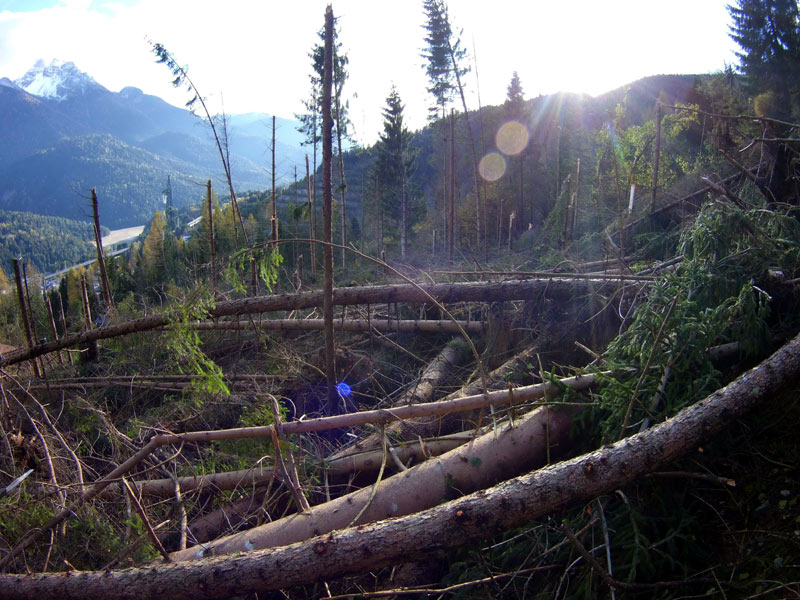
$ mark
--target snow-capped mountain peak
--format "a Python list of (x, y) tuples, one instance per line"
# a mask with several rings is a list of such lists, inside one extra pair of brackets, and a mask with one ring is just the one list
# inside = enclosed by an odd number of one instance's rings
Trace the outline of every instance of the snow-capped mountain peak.
[(73, 95), (82, 95), (92, 88), (104, 89), (92, 77), (78, 69), (73, 62), (64, 62), (54, 59), (48, 65), (41, 59), (24, 75), (13, 82), (30, 94), (41, 97), (54, 99), (60, 102)]

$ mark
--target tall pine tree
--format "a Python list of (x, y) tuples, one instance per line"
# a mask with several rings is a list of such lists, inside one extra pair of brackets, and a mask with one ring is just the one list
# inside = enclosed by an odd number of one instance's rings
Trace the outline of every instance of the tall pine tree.
[(736, 0), (735, 4), (728, 7), (732, 20), (730, 37), (741, 47), (741, 52), (736, 53), (741, 62), (740, 68), (756, 92), (773, 92), (784, 116), (797, 115), (800, 111), (800, 37), (800, 13), (797, 0)]
[(409, 147), (410, 134), (403, 122), (403, 114), (404, 106), (396, 88), (393, 86), (386, 100), (386, 106), (382, 111), (384, 120), (383, 128), (377, 148), (377, 157), (374, 167), (373, 179), (381, 181), (381, 192), (378, 205), (379, 217), (386, 226), (390, 224), (399, 229), (401, 257), (405, 258), (407, 250), (408, 232), (413, 222), (418, 216), (417, 211), (410, 207), (408, 179), (414, 156)]

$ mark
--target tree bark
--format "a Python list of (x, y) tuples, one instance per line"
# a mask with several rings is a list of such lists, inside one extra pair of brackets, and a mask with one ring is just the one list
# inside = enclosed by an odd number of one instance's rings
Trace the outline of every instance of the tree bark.
[[(428, 438), (457, 431), (465, 421), (473, 421), (477, 416), (478, 411), (451, 413), (440, 415), (433, 414), (406, 419), (386, 425), (386, 432), (394, 439), (405, 441), (413, 440), (419, 437)], [(524, 366), (528, 361), (532, 360), (537, 350), (535, 347), (531, 347), (508, 360), (499, 367), (487, 375), (487, 385), (491, 388), (494, 384), (496, 391), (504, 388), (508, 389), (508, 385), (503, 380), (504, 376)], [(368, 451), (374, 451), (380, 447), (381, 440), (376, 435), (371, 435), (336, 453), (333, 457), (338, 458)], [(446, 402), (459, 398), (482, 394), (482, 380), (477, 379), (444, 397), (441, 401)]]
[[(485, 326), (479, 321), (465, 321), (433, 320), (396, 320), (376, 319), (362, 320), (349, 319), (345, 320), (334, 320), (333, 326), (336, 331), (361, 332), (368, 332), (372, 330), (384, 332), (447, 333), (456, 334), (460, 333), (459, 326), (467, 332), (478, 334), (482, 332)], [(244, 330), (253, 329), (314, 331), (324, 329), (324, 319), (277, 319), (271, 320), (263, 319), (251, 322), (235, 321), (202, 322), (191, 324), (190, 328), (198, 330)]]
[(325, 368), (327, 383), (327, 404), (328, 414), (334, 414), (337, 402), (334, 350), (333, 311), (333, 286), (332, 239), (332, 124), (331, 101), (333, 58), (333, 13), (331, 5), (327, 6), (325, 14), (324, 57), (322, 99), (323, 202), (323, 250), (324, 272), (323, 307), (325, 342)]
[(0, 576), (0, 595), (8, 600), (23, 599), (121, 598), (138, 600), (169, 596), (170, 600), (218, 598), (283, 588), (358, 573), (419, 558), (444, 549), (464, 545), (609, 492), (661, 468), (695, 449), (698, 445), (800, 378), (800, 335), (763, 362), (713, 394), (653, 428), (577, 458), (544, 468), (470, 495), (412, 515), (348, 529), (288, 546), (228, 557), (119, 571)]
[[(425, 368), (419, 377), (391, 404), (395, 407), (407, 405), (427, 403), (431, 401), (436, 388), (441, 387), (448, 378), (452, 376), (454, 371), (469, 355), (468, 349), (462, 344), (452, 343), (445, 346), (442, 350)], [(383, 434), (377, 433), (368, 436), (355, 445), (348, 447), (333, 455), (330, 460), (356, 454), (366, 449), (372, 450), (381, 449)], [(398, 423), (394, 423), (388, 429), (393, 430)]]
[(99, 215), (98, 200), (96, 192), (96, 188), (92, 188), (91, 193), (91, 197), (93, 212), (93, 219), (98, 263), (100, 270), (102, 287), (104, 299), (104, 303), (107, 310), (111, 309), (114, 305), (106, 269), (103, 251), (102, 238)]
[(371, 486), (313, 507), (309, 512), (294, 515), (196, 547), (172, 553), (171, 559), (179, 561), (286, 545), (353, 525), (414, 513), (438, 504), (442, 499), (484, 488), (545, 463), (551, 449), (563, 449), (568, 441), (574, 407), (539, 408), (528, 414), (513, 426), (507, 425), (477, 438), (470, 443), (381, 481), (374, 493)]
[[(584, 292), (592, 291), (597, 292), (608, 290), (611, 285), (616, 289), (624, 285), (630, 285), (629, 281), (592, 278), (577, 280), (554, 275), (545, 279), (519, 281), (456, 283), (424, 285), (418, 287), (405, 284), (343, 288), (334, 289), (332, 301), (335, 305), (379, 304), (405, 302), (428, 302), (427, 293), (441, 303), (528, 300), (547, 294), (551, 297), (561, 295), (565, 297)], [(0, 368), (27, 360), (61, 349), (95, 340), (106, 339), (167, 326), (174, 314), (166, 313), (141, 318), (116, 325), (100, 328), (64, 337), (60, 340), (39, 345), (34, 348), (4, 355), (0, 363)], [(323, 306), (323, 292), (316, 291), (293, 294), (283, 294), (241, 299), (219, 303), (209, 311), (209, 318), (214, 318), (317, 307)]]

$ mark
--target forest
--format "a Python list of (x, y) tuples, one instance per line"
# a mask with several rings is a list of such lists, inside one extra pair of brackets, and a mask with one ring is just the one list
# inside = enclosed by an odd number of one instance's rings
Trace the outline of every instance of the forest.
[[(470, 59), (442, 0), (425, 0), (424, 48), (431, 121), (414, 133), (404, 125), (405, 98), (388, 89), (380, 140), (368, 149), (348, 143), (347, 59), (331, 5), (310, 56), (311, 90), (301, 121), (308, 151), (306, 169), (289, 185), (236, 194), (226, 153), (225, 119), (209, 114), (197, 83), (167, 47), (153, 43), (154, 54), (216, 140), (228, 194), (218, 196), (209, 179), (190, 215), (166, 203), (128, 252), (114, 256), (99, 247), (94, 264), (68, 271), (57, 288), (45, 289), (37, 272), (15, 258), (0, 279), (0, 598), (51, 598), (788, 598), (800, 596), (800, 519), (797, 422), (800, 415), (800, 184), (800, 9), (796, 0), (737, 0), (728, 9), (740, 63), (713, 74), (652, 76), (596, 98), (566, 94), (529, 98), (515, 73), (502, 106), (468, 107), (462, 91)], [(95, 194), (93, 239), (103, 228)]]

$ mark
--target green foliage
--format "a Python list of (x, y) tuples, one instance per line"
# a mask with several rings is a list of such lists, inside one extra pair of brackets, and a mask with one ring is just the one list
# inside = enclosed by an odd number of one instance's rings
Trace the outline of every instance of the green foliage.
[(173, 362), (181, 373), (197, 374), (201, 377), (192, 383), (193, 389), (211, 394), (221, 393), (228, 396), (230, 392), (224, 380), (224, 374), (218, 365), (205, 355), (201, 348), (202, 342), (197, 331), (190, 327), (190, 323), (208, 318), (210, 310), (213, 306), (213, 299), (206, 294), (200, 293), (198, 297), (188, 299), (176, 309), (175, 314), (168, 327), (167, 347)]
[(453, 36), (446, 3), (442, 0), (423, 0), (423, 7), (427, 20), (424, 26), (426, 31), (425, 42), (426, 46), (421, 54), (426, 63), (424, 67), (429, 80), (428, 92), (434, 97), (434, 106), (429, 109), (429, 117), (434, 120), (444, 115), (445, 106), (455, 95), (457, 87), (457, 79), (469, 72), (469, 68), (461, 66), (466, 57), (466, 52), (461, 43), (459, 36)]
[(732, 19), (731, 36), (742, 49), (736, 53), (741, 62), (741, 70), (746, 76), (755, 90), (773, 92), (780, 96), (781, 102), (769, 116), (778, 117), (789, 116), (797, 111), (800, 71), (800, 11), (797, 0), (736, 0), (735, 4), (728, 7)]
[[(766, 278), (768, 268), (777, 267), (793, 274), (800, 264), (800, 226), (793, 215), (784, 215), (760, 209), (743, 210), (729, 204), (711, 203), (705, 206), (692, 225), (681, 237), (678, 251), (685, 257), (679, 267), (650, 288), (647, 301), (636, 306), (630, 326), (608, 346), (605, 368), (632, 369), (610, 377), (601, 397), (604, 419), (604, 437), (616, 439), (629, 403), (633, 402), (633, 424), (644, 418), (661, 420), (718, 388), (722, 381), (721, 374), (712, 363), (706, 350), (716, 344), (737, 341), (748, 355), (759, 355), (770, 342), (769, 322), (772, 297), (757, 282)], [(664, 376), (668, 368), (672, 376)]]
[(11, 274), (12, 258), (23, 257), (34, 265), (41, 272), (46, 273), (96, 257), (94, 246), (88, 243), (94, 239), (91, 223), (57, 217), (37, 215), (32, 213), (0, 210), (0, 268)]
[(257, 273), (259, 278), (271, 293), (274, 286), (278, 280), (280, 266), (283, 262), (283, 257), (277, 246), (262, 246), (262, 247), (243, 250), (230, 257), (225, 269), (225, 275), (228, 281), (235, 290), (241, 293), (245, 293), (250, 279), (250, 260), (255, 259)]

